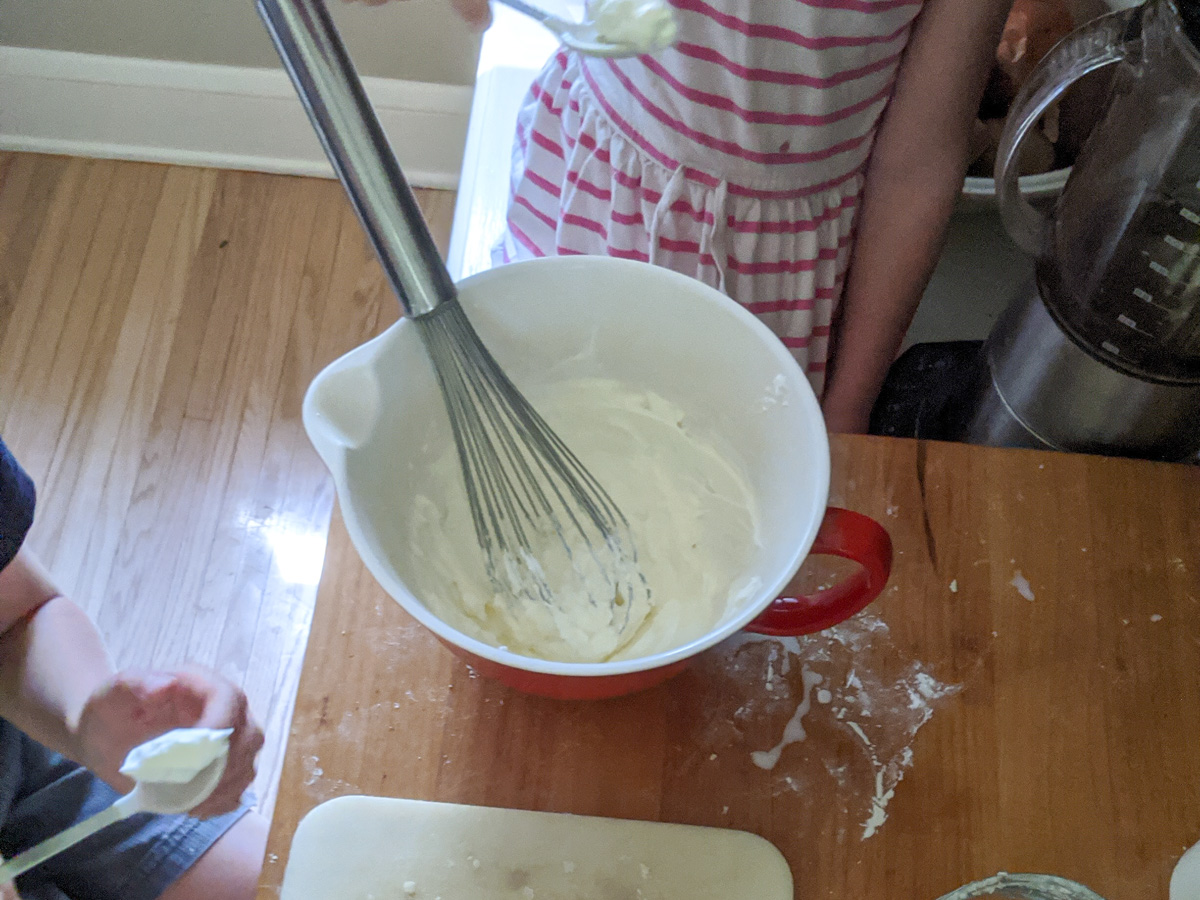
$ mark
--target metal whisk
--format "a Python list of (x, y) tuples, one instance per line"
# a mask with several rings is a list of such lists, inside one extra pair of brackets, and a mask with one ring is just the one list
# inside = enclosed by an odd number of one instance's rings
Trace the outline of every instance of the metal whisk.
[(480, 340), (458, 302), (455, 288), (322, 0), (257, 0), (257, 6), (310, 118), (403, 307), (418, 328), (432, 360), (450, 420), (474, 526), (493, 588), (513, 603), (547, 608), (569, 628), (582, 620), (584, 631), (622, 633), (645, 617), (651, 608), (650, 592), (639, 566), (628, 522), (606, 492), (523, 397)]

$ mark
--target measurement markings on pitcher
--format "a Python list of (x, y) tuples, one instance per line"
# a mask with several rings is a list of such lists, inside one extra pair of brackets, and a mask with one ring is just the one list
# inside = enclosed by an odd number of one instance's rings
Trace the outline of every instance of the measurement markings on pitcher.
[(1163, 236), (1162, 240), (1169, 246), (1179, 252), (1191, 256), (1196, 255), (1200, 250), (1200, 244), (1186, 242), (1181, 240), (1173, 235), (1168, 234)]
[(1148, 337), (1153, 337), (1153, 334), (1139, 327), (1136, 322), (1125, 314), (1118, 314), (1117, 321), (1131, 330)]
[(1136, 287), (1131, 291), (1134, 296), (1157, 309), (1166, 312), (1172, 312), (1169, 308), (1155, 301), (1154, 295), (1140, 287)]

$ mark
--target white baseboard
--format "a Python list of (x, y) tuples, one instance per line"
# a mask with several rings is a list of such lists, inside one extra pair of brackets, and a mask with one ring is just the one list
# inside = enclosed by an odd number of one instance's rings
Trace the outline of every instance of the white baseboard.
[[(107, 56), (60, 51), (0, 46), (0, 149), (18, 150), (331, 177), (332, 171), (285, 72), (278, 70)], [(472, 88), (366, 77), (363, 82), (408, 180), (416, 187), (455, 188), (459, 180), (472, 96)]]

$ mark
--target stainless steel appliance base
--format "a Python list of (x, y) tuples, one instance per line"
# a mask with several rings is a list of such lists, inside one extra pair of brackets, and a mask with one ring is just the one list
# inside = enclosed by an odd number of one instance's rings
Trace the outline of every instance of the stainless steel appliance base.
[(1117, 370), (1080, 347), (1056, 322), (1031, 282), (998, 320), (986, 344), (987, 372), (966, 420), (963, 441), (987, 445), (1048, 449), (1180, 461), (1200, 450), (1200, 384), (1155, 383)]

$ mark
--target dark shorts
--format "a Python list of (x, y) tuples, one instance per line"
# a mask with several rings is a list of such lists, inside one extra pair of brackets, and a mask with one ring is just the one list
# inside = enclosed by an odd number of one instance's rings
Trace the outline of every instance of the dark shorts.
[[(202, 821), (185, 816), (138, 815), (109, 826), (16, 879), (22, 900), (151, 900), (158, 897), (247, 811), (243, 809), (214, 819)], [(33, 741), (6, 721), (0, 720), (0, 854), (7, 859), (110, 805), (119, 796), (112, 788), (83, 768)]]

